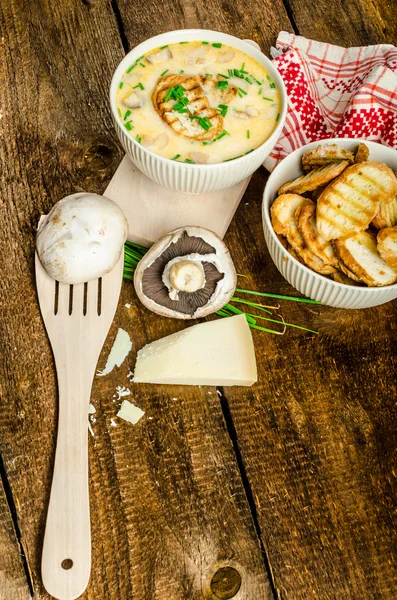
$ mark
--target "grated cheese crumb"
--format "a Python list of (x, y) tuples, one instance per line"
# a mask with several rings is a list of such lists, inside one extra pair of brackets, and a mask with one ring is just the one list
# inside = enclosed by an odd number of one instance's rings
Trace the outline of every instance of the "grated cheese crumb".
[(124, 400), (118, 413), (117, 412), (117, 416), (122, 419), (135, 425), (142, 417), (146, 413), (138, 407), (131, 403), (127, 400)]
[(104, 376), (108, 374), (112, 371), (115, 366), (120, 367), (131, 350), (132, 344), (128, 333), (124, 329), (119, 328), (114, 342), (111, 350), (108, 357), (105, 367), (103, 371), (98, 371), (96, 376)]

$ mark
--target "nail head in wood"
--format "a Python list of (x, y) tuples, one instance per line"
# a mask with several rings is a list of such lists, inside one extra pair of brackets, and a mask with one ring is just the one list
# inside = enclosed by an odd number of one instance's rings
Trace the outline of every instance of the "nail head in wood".
[(241, 586), (241, 577), (238, 571), (232, 567), (224, 567), (220, 569), (213, 575), (210, 586), (214, 597), (220, 600), (227, 600), (234, 597), (238, 592)]

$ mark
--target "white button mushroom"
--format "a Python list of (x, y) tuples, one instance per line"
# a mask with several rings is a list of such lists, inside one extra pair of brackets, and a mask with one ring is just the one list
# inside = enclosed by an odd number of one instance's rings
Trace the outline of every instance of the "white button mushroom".
[(222, 54), (217, 58), (217, 62), (220, 63), (226, 63), (231, 61), (235, 56), (235, 52), (233, 49)]
[(37, 233), (36, 244), (38, 255), (43, 266), (49, 275), (56, 280), (64, 283), (75, 284), (86, 282), (100, 277), (113, 269), (119, 259), (127, 236), (128, 224), (123, 212), (119, 206), (112, 201), (100, 195), (89, 193), (78, 193), (66, 197), (55, 204), (49, 213), (41, 222)]
[(165, 62), (166, 62), (171, 59), (172, 59), (172, 54), (169, 48), (165, 48), (155, 52), (154, 52), (146, 56), (146, 60), (150, 63), (155, 64), (159, 64)]
[(144, 103), (144, 99), (140, 96), (134, 91), (128, 96), (123, 100), (123, 104), (129, 108), (138, 108), (142, 107)]

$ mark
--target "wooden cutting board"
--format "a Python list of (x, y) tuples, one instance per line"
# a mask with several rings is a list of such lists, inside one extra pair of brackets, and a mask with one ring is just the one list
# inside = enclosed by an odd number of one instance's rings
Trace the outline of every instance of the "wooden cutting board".
[(187, 225), (199, 225), (210, 229), (223, 238), (249, 182), (249, 178), (227, 189), (200, 195), (194, 195), (177, 192), (164, 187), (156, 183), (144, 175), (132, 162), (128, 157), (124, 156), (117, 170), (105, 191), (104, 195), (115, 202), (123, 209), (129, 224), (128, 240), (145, 246), (149, 246), (175, 228)]

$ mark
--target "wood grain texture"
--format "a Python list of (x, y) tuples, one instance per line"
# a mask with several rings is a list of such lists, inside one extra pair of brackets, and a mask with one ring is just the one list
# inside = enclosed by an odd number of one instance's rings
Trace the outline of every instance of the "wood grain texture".
[(283, 0), (296, 33), (309, 38), (342, 46), (349, 46), (370, 45), (382, 43), (395, 44), (397, 32), (397, 24), (395, 16), (395, 8), (392, 3), (385, 0), (378, 0), (369, 2), (365, 0), (356, 0), (348, 2), (337, 0), (310, 2), (302, 2), (298, 0)]
[[(115, 140), (106, 98), (111, 75), (123, 52), (111, 6), (105, 2), (86, 4), (71, 0), (55, 6), (45, 0), (33, 4), (3, 3), (0, 15), (4, 39), (0, 48), (2, 65), (1, 126), (8, 133), (0, 150), (2, 163), (1, 194), (3, 214), (0, 250), (4, 260), (0, 291), (2, 361), (0, 376), (3, 388), (0, 422), (2, 456), (18, 510), (24, 550), (31, 570), (36, 599), (48, 598), (40, 581), (40, 558), (53, 464), (57, 411), (57, 397), (52, 357), (35, 298), (33, 268), (34, 230), (40, 214), (48, 211), (52, 204), (66, 194), (82, 189), (103, 192), (121, 154)], [(115, 399), (116, 385), (125, 385), (138, 348), (146, 342), (176, 330), (181, 323), (159, 319), (137, 304), (131, 284), (125, 284), (119, 309), (100, 361), (103, 366), (119, 325), (130, 331), (136, 345), (128, 363), (105, 378), (96, 378), (91, 399), (97, 411), (92, 420), (95, 437), (89, 440), (93, 562), (90, 585), (83, 598), (113, 600), (157, 598), (173, 600), (212, 598), (210, 583), (212, 575), (222, 566), (235, 566), (243, 580), (237, 598), (267, 599), (272, 597), (261, 552), (233, 450), (215, 390), (141, 387), (134, 401), (147, 412), (136, 428), (115, 418), (120, 402)], [(132, 306), (129, 313), (124, 306), (128, 299)]]
[[(397, 439), (395, 428), (397, 388), (393, 374), (397, 361), (395, 343), (397, 332), (395, 302), (364, 311), (344, 310), (281, 302), (280, 312), (286, 321), (303, 324), (321, 332), (318, 337), (291, 330), (282, 338), (255, 334), (260, 383), (250, 390), (225, 390), (244, 465), (255, 503), (261, 535), (273, 573), (275, 587), (280, 598), (297, 600), (310, 598), (333, 599), (394, 599), (397, 593), (396, 528), (395, 500), (397, 491), (396, 477), (397, 469), (395, 450)], [(264, 174), (256, 174), (248, 190), (248, 203), (242, 203), (224, 241), (231, 247), (238, 272), (252, 274), (245, 286), (275, 293), (293, 293), (292, 289), (276, 270), (263, 247), (255, 242), (261, 235), (259, 190), (263, 187)]]
[[(131, 385), (126, 374), (133, 365), (136, 351), (145, 343), (181, 328), (181, 323), (158, 318), (138, 305), (131, 283), (124, 284), (118, 312), (99, 362), (103, 366), (119, 325), (129, 332), (135, 344), (127, 362), (105, 378), (95, 378), (92, 401), (97, 411), (91, 420), (95, 436), (89, 440), (93, 555), (92, 576), (84, 600), (211, 600), (210, 579), (219, 566), (234, 567), (243, 579), (236, 600), (265, 600), (273, 598), (247, 499), (248, 493), (270, 567), (276, 595), (282, 600), (394, 599), (397, 594), (395, 541), (396, 441), (395, 426), (396, 308), (394, 303), (362, 312), (286, 304), (280, 310), (286, 319), (320, 329), (320, 338), (291, 330), (282, 339), (254, 333), (261, 383), (249, 390), (228, 390), (226, 422), (214, 389)], [(183, 27), (208, 27), (256, 40), (266, 53), (280, 29), (292, 30), (284, 5), (278, 1), (228, 3), (212, 0), (210, 5), (187, 0), (168, 3), (119, 1), (117, 20), (109, 1), (64, 0), (61, 5), (44, 0), (33, 2), (0, 2), (0, 96), (1, 160), (0, 194), (1, 218), (0, 255), (4, 257), (0, 291), (1, 388), (0, 447), (17, 509), (23, 547), (32, 575), (37, 600), (47, 599), (40, 582), (40, 556), (52, 470), (57, 412), (55, 378), (50, 350), (41, 322), (33, 284), (34, 229), (39, 215), (65, 194), (83, 189), (102, 193), (122, 155), (114, 134), (106, 99), (111, 75), (125, 48), (163, 31)], [(286, 4), (301, 33), (336, 43), (357, 44), (392, 40), (397, 22), (386, 2), (368, 5), (358, 0), (341, 6), (339, 2)], [(238, 270), (250, 276), (244, 285), (277, 293), (294, 293), (269, 259), (261, 231), (260, 200), (266, 174), (260, 171), (254, 177), (227, 236)], [(131, 388), (130, 399), (147, 413), (135, 427), (114, 417), (120, 404), (115, 389), (119, 384)], [(7, 600), (25, 598), (21, 571), (6, 561)], [(0, 537), (0, 554), (16, 548), (14, 540)], [(244, 490), (234, 450), (238, 451), (246, 486)]]
[(20, 553), (20, 549), (5, 492), (3, 485), (0, 482), (0, 600), (27, 600), (31, 597)]

